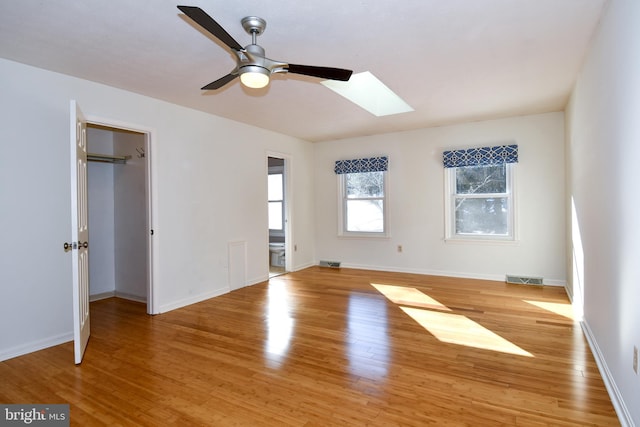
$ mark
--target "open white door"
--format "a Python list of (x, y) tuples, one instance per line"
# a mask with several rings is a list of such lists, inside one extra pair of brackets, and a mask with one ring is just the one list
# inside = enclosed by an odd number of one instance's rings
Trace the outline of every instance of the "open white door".
[(72, 233), (70, 249), (72, 256), (73, 286), (74, 352), (76, 364), (80, 364), (90, 335), (89, 297), (88, 228), (88, 201), (86, 120), (76, 103), (73, 99), (70, 103), (70, 145), (71, 167), (71, 201)]

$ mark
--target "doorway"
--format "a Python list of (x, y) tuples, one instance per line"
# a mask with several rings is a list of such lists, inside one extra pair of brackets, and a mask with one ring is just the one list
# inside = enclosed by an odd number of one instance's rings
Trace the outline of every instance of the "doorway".
[(149, 162), (149, 134), (98, 124), (87, 123), (88, 177), (88, 217), (91, 252), (89, 259), (89, 299), (93, 301), (114, 296), (147, 304), (147, 313), (153, 313), (151, 305), (150, 251), (149, 200), (148, 192)]
[(286, 159), (273, 156), (268, 156), (268, 203), (269, 245), (268, 249), (269, 263), (269, 277), (273, 277), (287, 272), (287, 230), (286, 171)]

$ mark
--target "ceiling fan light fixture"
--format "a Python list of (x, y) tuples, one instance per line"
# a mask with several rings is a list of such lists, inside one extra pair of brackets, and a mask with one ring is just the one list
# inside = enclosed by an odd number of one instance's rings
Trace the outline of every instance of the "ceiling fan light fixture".
[(242, 84), (248, 87), (257, 89), (262, 88), (268, 85), (270, 78), (270, 74), (269, 70), (259, 66), (251, 65), (242, 67), (239, 71), (240, 77)]

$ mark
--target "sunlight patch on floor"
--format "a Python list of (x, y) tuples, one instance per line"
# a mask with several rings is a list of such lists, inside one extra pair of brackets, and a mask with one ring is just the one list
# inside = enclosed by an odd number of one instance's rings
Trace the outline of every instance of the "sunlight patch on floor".
[(432, 298), (416, 288), (412, 288), (400, 286), (379, 284), (372, 283), (371, 285), (390, 300), (399, 305), (409, 305), (415, 307), (420, 307), (428, 309), (433, 309), (447, 311), (451, 311), (451, 309)]
[(504, 338), (465, 316), (451, 313), (451, 309), (418, 289), (409, 287), (371, 283), (371, 285), (391, 301), (399, 306), (408, 315), (425, 329), (442, 342), (493, 351), (529, 357), (535, 356)]
[(573, 312), (573, 307), (569, 304), (557, 303), (540, 301), (526, 300), (522, 300), (529, 304), (533, 305), (537, 307), (554, 313), (567, 318), (574, 321)]
[(474, 321), (465, 316), (451, 313), (445, 313), (406, 307), (401, 307), (402, 310), (433, 335), (439, 340), (443, 342), (494, 351), (529, 357), (533, 357), (533, 355)]

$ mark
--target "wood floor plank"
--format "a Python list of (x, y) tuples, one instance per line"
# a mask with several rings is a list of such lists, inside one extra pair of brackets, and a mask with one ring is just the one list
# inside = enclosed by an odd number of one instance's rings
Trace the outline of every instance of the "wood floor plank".
[(513, 285), (497, 282), (388, 272), (312, 267), (161, 315), (148, 316), (142, 304), (114, 298), (91, 303), (91, 337), (82, 365), (74, 366), (71, 342), (0, 363), (0, 403), (70, 403), (72, 426), (160, 426), (365, 426), (617, 426), (618, 420), (579, 324), (571, 318), (569, 303), (563, 288)]

